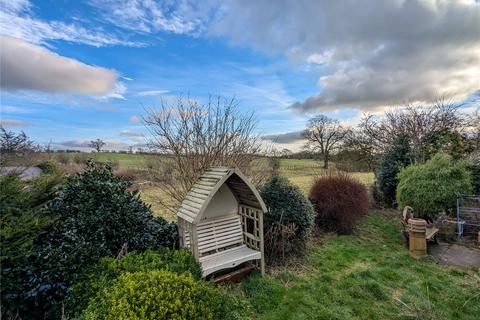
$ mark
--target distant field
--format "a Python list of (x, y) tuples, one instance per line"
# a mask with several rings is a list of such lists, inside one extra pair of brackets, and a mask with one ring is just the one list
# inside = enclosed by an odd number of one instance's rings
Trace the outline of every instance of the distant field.
[[(280, 159), (280, 173), (284, 175), (293, 183), (299, 186), (303, 192), (307, 195), (315, 177), (326, 174), (322, 167), (322, 162), (310, 159)], [(142, 154), (108, 153), (56, 153), (52, 156), (58, 160), (63, 157), (68, 157), (70, 162), (75, 162), (75, 157), (82, 158), (86, 158), (91, 157), (98, 161), (102, 162), (111, 161), (120, 168), (129, 169), (140, 169), (145, 168), (149, 161), (155, 161), (160, 158), (154, 155)], [(164, 210), (159, 203), (158, 199), (163, 196), (162, 191), (159, 187), (148, 187), (140, 191), (140, 195), (144, 201), (152, 205), (152, 209), (154, 213), (171, 221), (175, 219), (174, 215)], [(374, 183), (374, 176), (372, 172), (352, 172), (351, 175), (368, 187)], [(144, 177), (139, 180), (148, 180), (148, 177)], [(331, 166), (334, 171), (334, 165), (332, 162)]]
[[(300, 187), (305, 194), (307, 194), (315, 178), (316, 177), (324, 175), (325, 171), (322, 167), (323, 163), (319, 161), (308, 159), (282, 159), (280, 162), (280, 173), (288, 177), (290, 181)], [(372, 172), (352, 172), (351, 175), (368, 187), (374, 183), (374, 176)], [(332, 169), (328, 171), (334, 170), (334, 164), (331, 164)]]
[(71, 162), (74, 162), (76, 157), (93, 158), (98, 161), (102, 162), (111, 161), (118, 164), (119, 166), (124, 168), (135, 169), (140, 167), (144, 165), (147, 159), (152, 158), (152, 155), (138, 154), (116, 153), (109, 153), (105, 152), (95, 153), (71, 153), (63, 152), (61, 153), (54, 153), (53, 156), (56, 160), (58, 160), (63, 157), (68, 157)]

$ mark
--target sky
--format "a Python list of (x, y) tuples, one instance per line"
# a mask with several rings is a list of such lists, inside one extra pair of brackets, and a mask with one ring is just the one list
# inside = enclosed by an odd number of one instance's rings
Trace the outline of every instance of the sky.
[(408, 102), (427, 104), (440, 97), (455, 101), (465, 101), (465, 111), (480, 108), (480, 2), (472, 0), (370, 0), (314, 1), (262, 0), (146, 1), (126, 0), (56, 1), (0, 0), (0, 68), (1, 106), (0, 123), (9, 130), (26, 132), (36, 142), (60, 149), (86, 149), (90, 140), (99, 138), (107, 142), (106, 149), (123, 149), (144, 144), (148, 136), (141, 120), (144, 110), (181, 96), (206, 102), (209, 96), (235, 97), (242, 112), (255, 112), (258, 122), (257, 133), (276, 141), (279, 146), (297, 150), (301, 145), (300, 133), (309, 117), (320, 112), (348, 124), (355, 124), (364, 113), (380, 114), (389, 108)]

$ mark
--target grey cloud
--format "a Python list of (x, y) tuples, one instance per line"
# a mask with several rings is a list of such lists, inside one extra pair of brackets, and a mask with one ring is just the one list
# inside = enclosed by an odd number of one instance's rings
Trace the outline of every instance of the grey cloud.
[(10, 127), (23, 127), (30, 126), (33, 124), (30, 122), (21, 120), (7, 119), (0, 119), (0, 124), (1, 126)]
[(269, 140), (279, 144), (288, 144), (303, 143), (305, 139), (301, 136), (303, 131), (294, 131), (292, 132), (283, 133), (277, 134), (273, 134), (261, 136), (263, 140)]
[(86, 140), (70, 140), (66, 141), (56, 142), (56, 144), (61, 145), (66, 147), (83, 148), (88, 148), (90, 143), (90, 141)]
[(0, 52), (0, 69), (2, 76), (0, 80), (0, 85), (2, 89), (13, 90), (33, 90), (45, 92), (60, 93), (74, 93), (100, 96), (109, 94), (117, 88), (117, 72), (99, 67), (87, 65), (76, 60), (58, 55), (42, 47), (28, 43), (22, 40), (5, 36), (1, 36), (1, 43), (2, 49)]
[(271, 1), (263, 0), (248, 2), (236, 0), (221, 4), (217, 21), (212, 21), (210, 35), (228, 36), (234, 44), (248, 45), (269, 53), (285, 53), (293, 62), (314, 64), (319, 75), (319, 93), (303, 101), (292, 104), (291, 108), (301, 112), (330, 111), (341, 108), (354, 108), (368, 110), (407, 101), (430, 102), (438, 96), (446, 96), (452, 99), (463, 99), (480, 88), (480, 4), (472, 0), (452, 1), (417, 0), (377, 1), (373, 0), (355, 1)]
[(146, 135), (142, 132), (134, 131), (130, 130), (126, 130), (121, 132), (120, 133), (121, 136), (136, 137), (143, 137)]
[[(56, 144), (59, 148), (63, 148), (84, 149), (90, 149), (92, 148), (88, 145), (90, 144), (91, 140), (83, 140), (79, 139), (81, 140), (71, 140), (55, 142), (55, 146)], [(108, 150), (126, 150), (128, 147), (128, 145), (122, 142), (114, 141), (104, 141), (106, 145), (102, 148)]]

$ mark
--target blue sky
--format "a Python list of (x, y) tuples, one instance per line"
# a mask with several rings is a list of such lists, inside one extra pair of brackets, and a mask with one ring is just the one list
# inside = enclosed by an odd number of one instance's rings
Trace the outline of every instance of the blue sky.
[[(2, 75), (1, 114), (2, 124), (13, 130), (23, 130), (37, 142), (44, 143), (51, 141), (59, 148), (83, 147), (88, 140), (99, 138), (109, 141), (109, 148), (123, 148), (144, 142), (143, 127), (139, 118), (144, 112), (143, 108), (159, 105), (161, 100), (181, 95), (205, 101), (209, 95), (235, 96), (243, 111), (254, 111), (259, 119), (258, 132), (266, 135), (295, 132), (303, 129), (309, 116), (321, 112), (352, 124), (365, 112), (382, 113), (387, 107), (408, 101), (431, 103), (437, 95), (448, 96), (455, 100), (470, 99), (480, 88), (480, 38), (480, 5), (472, 1), (393, 1), (389, 5), (369, 0), (365, 2), (346, 1), (340, 6), (314, 1), (201, 1), (42, 1), (15, 0), (1, 3), (0, 28), (2, 35)], [(445, 57), (438, 57), (437, 50), (449, 50)], [(478, 100), (472, 100), (467, 107), (478, 108)], [(411, 29), (408, 19), (416, 20), (415, 29)]]

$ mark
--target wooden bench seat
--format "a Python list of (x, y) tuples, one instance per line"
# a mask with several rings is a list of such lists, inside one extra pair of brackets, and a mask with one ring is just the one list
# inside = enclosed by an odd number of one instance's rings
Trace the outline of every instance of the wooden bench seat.
[[(198, 224), (197, 229), (197, 233), (199, 260), (202, 268), (203, 276), (205, 277), (219, 270), (235, 267), (245, 262), (253, 260), (261, 259), (261, 252), (250, 248), (244, 242), (244, 236), (240, 216), (235, 214), (205, 221)], [(190, 234), (186, 231), (186, 246), (190, 247)]]
[(202, 267), (203, 276), (206, 276), (220, 270), (235, 267), (245, 262), (253, 260), (261, 259), (261, 252), (248, 248), (245, 244), (240, 246), (229, 249), (213, 254), (202, 257), (199, 259)]

